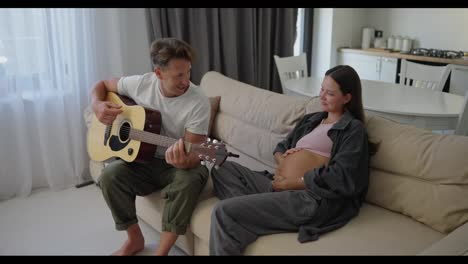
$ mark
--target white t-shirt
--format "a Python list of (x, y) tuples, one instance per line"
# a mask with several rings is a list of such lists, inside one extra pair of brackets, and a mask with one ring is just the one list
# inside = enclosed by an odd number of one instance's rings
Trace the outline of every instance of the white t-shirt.
[(127, 96), (134, 100), (137, 104), (145, 108), (154, 109), (160, 111), (162, 121), (161, 134), (176, 139), (183, 138), (186, 130), (194, 134), (207, 135), (209, 126), (210, 112), (210, 105), (209, 100), (197, 86), (190, 82), (188, 90), (182, 95), (175, 97), (165, 97), (160, 90), (160, 81), (154, 72), (138, 75), (123, 77), (119, 79), (117, 87), (119, 94)]

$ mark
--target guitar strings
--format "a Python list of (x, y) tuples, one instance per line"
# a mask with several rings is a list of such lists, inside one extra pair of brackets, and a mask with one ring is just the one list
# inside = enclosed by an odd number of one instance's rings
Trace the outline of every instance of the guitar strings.
[[(167, 141), (164, 143), (173, 143), (177, 141), (178, 140), (169, 137), (157, 134), (156, 134), (142, 130), (134, 129), (128, 126), (122, 126), (120, 129), (124, 132), (130, 134), (131, 129), (132, 130), (136, 133), (134, 134), (138, 134), (144, 137), (157, 137), (164, 141)], [(192, 147), (194, 147), (198, 149), (201, 145), (202, 144), (195, 144), (191, 143), (192, 145)], [(149, 133), (151, 134), (146, 134)]]
[[(142, 130), (134, 129), (130, 127), (128, 126), (121, 126), (119, 130), (117, 131), (122, 131), (129, 134), (127, 135), (130, 136), (130, 131), (134, 130), (135, 134), (142, 135), (141, 139), (143, 139), (149, 137), (157, 137), (165, 143), (167, 144), (171, 144), (171, 145), (177, 141), (175, 139), (168, 137), (162, 135), (156, 134)], [(200, 151), (200, 149), (205, 149), (210, 147), (204, 146), (201, 144), (197, 144), (191, 143), (192, 147), (192, 149), (196, 151)], [(222, 150), (215, 150), (215, 155), (222, 153)], [(208, 159), (204, 157), (203, 156), (202, 160), (209, 161), (209, 158)], [(168, 146), (161, 145), (159, 146), (166, 147), (170, 147)], [(211, 145), (211, 143), (208, 144)]]
[(142, 135), (140, 136), (146, 137), (150, 136), (151, 137), (157, 137), (166, 142), (167, 143), (175, 142), (177, 140), (161, 135), (152, 133), (151, 136), (145, 133), (150, 133), (152, 132), (149, 132), (141, 130), (134, 129), (130, 127), (126, 126), (122, 126), (119, 131), (122, 131), (126, 133), (130, 134), (130, 131), (133, 130), (135, 134)]

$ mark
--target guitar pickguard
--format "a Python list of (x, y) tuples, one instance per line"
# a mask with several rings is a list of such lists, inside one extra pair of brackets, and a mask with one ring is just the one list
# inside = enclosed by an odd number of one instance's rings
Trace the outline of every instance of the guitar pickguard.
[[(129, 143), (129, 132), (131, 128), (131, 126), (127, 120), (119, 120), (121, 121), (116, 123), (120, 123), (117, 130), (118, 135), (119, 136), (115, 135), (110, 136), (109, 142), (109, 146), (112, 151), (119, 151), (125, 148)], [(106, 130), (106, 134), (105, 138), (108, 138), (107, 132)], [(120, 118), (118, 116), (116, 120), (117, 122)], [(108, 128), (112, 128), (111, 124)]]
[(129, 141), (125, 142), (121, 142), (118, 136), (112, 135), (109, 140), (109, 147), (110, 147), (112, 151), (118, 151), (123, 149), (128, 145)]

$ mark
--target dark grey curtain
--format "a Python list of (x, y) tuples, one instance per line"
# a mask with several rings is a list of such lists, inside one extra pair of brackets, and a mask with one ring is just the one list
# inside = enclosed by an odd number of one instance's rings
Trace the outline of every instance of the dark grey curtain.
[(310, 75), (312, 71), (311, 67), (312, 63), (312, 45), (313, 37), (312, 39), (313, 33), (313, 8), (304, 8), (304, 35), (303, 48), (303, 52), (305, 52), (307, 57), (307, 63), (309, 71), (309, 75)]
[(296, 33), (297, 8), (153, 8), (147, 10), (147, 16), (150, 41), (164, 37), (173, 37), (181, 39), (192, 45), (197, 55), (192, 66), (192, 81), (198, 85), (204, 73), (212, 70), (217, 71), (231, 78), (259, 87), (276, 92), (282, 93), (281, 85), (273, 58), (274, 53), (280, 57), (293, 55), (293, 49)]

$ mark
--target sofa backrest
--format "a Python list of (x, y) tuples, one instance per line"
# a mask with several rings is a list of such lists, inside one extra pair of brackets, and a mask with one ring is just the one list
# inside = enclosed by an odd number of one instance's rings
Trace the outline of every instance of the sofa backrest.
[[(367, 115), (366, 126), (371, 141), (380, 142), (379, 151), (371, 158), (370, 183), (367, 201), (387, 209), (404, 214), (441, 232), (448, 233), (468, 220), (468, 137), (449, 135), (438, 135), (410, 126), (404, 125), (376, 116)], [(277, 143), (282, 140), (304, 114), (321, 110), (318, 98), (304, 99), (274, 93), (229, 78), (216, 72), (207, 72), (203, 78), (199, 87), (209, 96), (221, 96), (219, 111), (215, 119), (213, 135), (253, 158), (272, 167), (276, 167), (272, 152)]]
[(366, 201), (409, 216), (441, 232), (446, 233), (450, 232), (468, 220), (468, 137), (453, 135), (442, 135), (434, 134), (429, 131), (407, 125), (403, 125), (381, 117), (367, 115), (367, 130), (371, 141), (381, 142), (377, 154), (371, 158), (370, 165), (371, 169), (369, 190)]
[(214, 125), (212, 133), (214, 137), (219, 139), (248, 155), (271, 167), (277, 167), (273, 157), (273, 151), (277, 143), (285, 137), (289, 131), (293, 130), (295, 123), (305, 114), (306, 104), (307, 100), (299, 98), (287, 96), (258, 88), (232, 79), (216, 72), (208, 72), (203, 77), (199, 86), (207, 96), (221, 96), (220, 104)]

